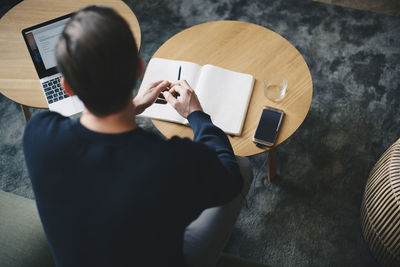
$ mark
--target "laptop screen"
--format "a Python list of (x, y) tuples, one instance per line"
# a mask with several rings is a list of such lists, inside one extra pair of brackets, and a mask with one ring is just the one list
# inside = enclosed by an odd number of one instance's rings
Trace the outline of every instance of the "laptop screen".
[(64, 16), (33, 26), (23, 30), (22, 33), (27, 46), (39, 77), (42, 78), (53, 75), (58, 73), (56, 66), (55, 52), (55, 48), (61, 34), (66, 24), (70, 20), (72, 13)]

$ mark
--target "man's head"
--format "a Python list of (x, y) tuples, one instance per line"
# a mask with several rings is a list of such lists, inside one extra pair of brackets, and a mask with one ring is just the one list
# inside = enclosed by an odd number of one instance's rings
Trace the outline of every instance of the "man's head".
[(132, 101), (132, 91), (137, 80), (140, 64), (136, 43), (129, 26), (126, 21), (111, 8), (94, 6), (89, 6), (77, 12), (71, 19), (66, 26), (57, 45), (55, 54), (59, 70), (74, 93), (82, 100), (85, 105), (93, 114), (103, 117), (122, 110)]

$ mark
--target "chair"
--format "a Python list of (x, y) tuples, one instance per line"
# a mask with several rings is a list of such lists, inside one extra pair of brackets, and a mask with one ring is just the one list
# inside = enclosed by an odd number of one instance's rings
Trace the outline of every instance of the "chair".
[(38, 214), (35, 201), (9, 193), (0, 190), (0, 266), (5, 267), (19, 267), (23, 266), (36, 267), (49, 267), (54, 265)]
[(400, 138), (395, 143), (386, 150), (372, 170), (367, 181), (361, 208), (361, 225), (363, 236), (371, 251), (378, 261), (385, 266), (400, 266)]

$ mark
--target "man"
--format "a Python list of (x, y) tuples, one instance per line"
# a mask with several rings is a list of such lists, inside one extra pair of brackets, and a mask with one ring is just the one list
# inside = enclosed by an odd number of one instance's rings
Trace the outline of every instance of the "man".
[[(212, 123), (209, 116), (203, 112), (196, 94), (186, 81), (155, 81), (133, 98), (132, 89), (144, 70), (143, 61), (139, 58), (134, 38), (127, 23), (110, 8), (91, 6), (77, 12), (66, 26), (56, 48), (56, 57), (59, 69), (63, 75), (62, 86), (69, 95), (77, 94), (86, 106), (79, 120), (72, 120), (53, 112), (43, 112), (32, 118), (26, 128), (24, 138), (24, 152), (39, 212), (56, 266), (181, 266), (185, 264), (195, 266), (214, 266), (229, 235), (240, 208), (242, 197), (239, 193), (247, 190), (252, 177), (249, 166), (242, 168), (247, 180), (246, 189), (242, 189), (243, 179), (229, 141), (224, 133)], [(187, 118), (194, 132), (194, 141), (175, 137), (169, 140), (164, 140), (139, 128), (135, 121), (135, 116), (154, 103), (160, 93), (182, 116)]]

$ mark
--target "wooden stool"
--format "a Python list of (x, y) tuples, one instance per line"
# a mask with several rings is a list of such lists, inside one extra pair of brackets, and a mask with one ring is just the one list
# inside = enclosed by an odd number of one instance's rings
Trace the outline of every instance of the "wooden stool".
[(371, 251), (381, 264), (385, 266), (400, 266), (400, 138), (381, 156), (371, 172), (366, 185), (361, 208), (361, 225), (363, 235)]

